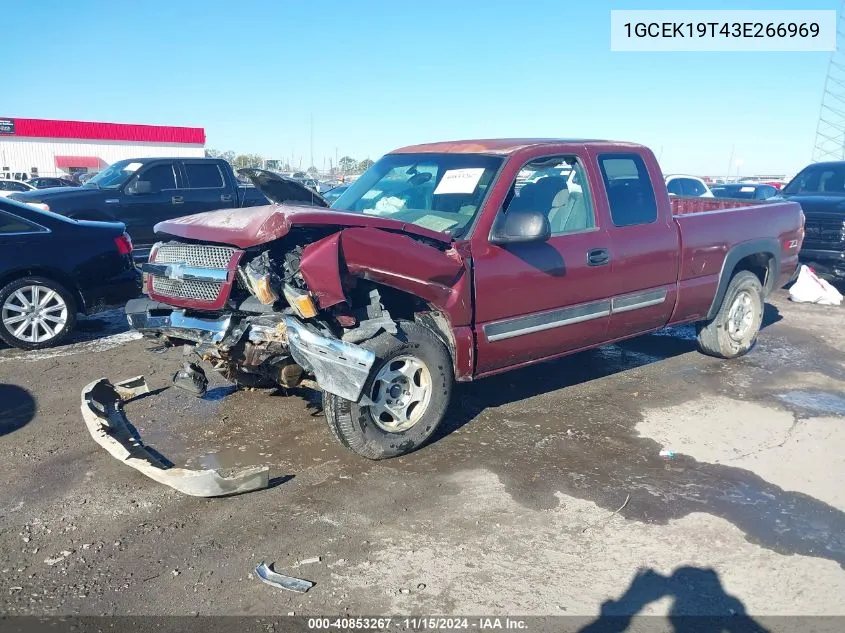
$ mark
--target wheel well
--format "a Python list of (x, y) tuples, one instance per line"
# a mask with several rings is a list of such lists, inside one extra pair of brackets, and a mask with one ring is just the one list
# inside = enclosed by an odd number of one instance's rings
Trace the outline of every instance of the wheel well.
[(38, 276), (46, 278), (61, 284), (70, 292), (76, 304), (76, 309), (80, 312), (84, 311), (85, 305), (83, 298), (77, 286), (68, 275), (56, 270), (34, 266), (10, 271), (0, 276), (0, 288), (4, 287), (15, 280), (30, 276)]
[(746, 256), (738, 261), (732, 272), (731, 277), (735, 276), (739, 271), (747, 271), (757, 276), (768, 295), (769, 289), (769, 285), (772, 281), (774, 276), (773, 266), (774, 262), (774, 257), (769, 253), (759, 252)]
[(448, 350), (454, 364), (456, 357), (456, 345), (451, 327), (445, 315), (439, 310), (413, 294), (380, 284), (373, 284), (378, 289), (382, 304), (394, 320), (404, 320), (416, 322), (420, 325), (429, 329), (441, 340)]

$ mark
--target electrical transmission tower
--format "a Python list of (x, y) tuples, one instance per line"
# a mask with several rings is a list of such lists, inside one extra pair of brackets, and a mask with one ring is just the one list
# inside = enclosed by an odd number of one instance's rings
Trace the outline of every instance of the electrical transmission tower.
[(812, 158), (812, 162), (832, 160), (845, 160), (845, 2), (844, 0), (839, 15), (837, 30), (837, 46), (835, 51), (831, 53), (821, 106)]

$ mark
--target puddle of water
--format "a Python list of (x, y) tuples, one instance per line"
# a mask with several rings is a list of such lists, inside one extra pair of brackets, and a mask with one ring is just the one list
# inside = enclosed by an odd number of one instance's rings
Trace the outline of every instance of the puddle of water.
[(818, 412), (829, 413), (840, 415), (845, 415), (845, 399), (841, 396), (823, 391), (813, 390), (797, 390), (780, 394), (776, 397), (787, 403), (800, 408)]
[(223, 399), (236, 391), (237, 387), (234, 385), (228, 385), (226, 386), (221, 386), (210, 389), (202, 396), (202, 399), (208, 401), (219, 401)]

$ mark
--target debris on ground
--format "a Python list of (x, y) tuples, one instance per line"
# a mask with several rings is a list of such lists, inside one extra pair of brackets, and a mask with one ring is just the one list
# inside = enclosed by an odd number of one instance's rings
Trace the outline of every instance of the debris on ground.
[(322, 561), (322, 560), (321, 556), (316, 556), (314, 557), (302, 560), (297, 563), (297, 566), (300, 566), (310, 564), (318, 563)]
[(307, 580), (284, 575), (276, 572), (272, 569), (274, 563), (267, 564), (263, 562), (255, 568), (255, 573), (261, 581), (271, 586), (278, 588), (301, 593), (305, 593), (314, 586), (313, 582)]
[[(215, 497), (233, 495), (267, 488), (269, 483), (269, 470), (266, 466), (245, 468), (226, 476), (215, 470), (198, 470), (176, 467), (157, 452), (148, 448), (125, 416), (123, 406), (126, 402), (149, 393), (149, 389), (143, 375), (113, 384), (104, 378), (91, 383), (82, 390), (81, 405), (82, 415), (91, 437), (113, 456), (125, 464), (134, 468), (152, 479), (188, 495), (202, 497)], [(115, 541), (116, 548), (121, 542)]]
[(673, 450), (669, 449), (663, 449), (659, 452), (659, 456), (662, 457), (670, 459), (674, 458), (676, 454)]
[(172, 381), (175, 386), (198, 397), (202, 397), (206, 393), (208, 385), (208, 379), (203, 369), (195, 363), (189, 362), (185, 362), (183, 366), (173, 377)]
[(802, 264), (795, 282), (789, 289), (789, 299), (795, 302), (812, 303), (823, 305), (837, 306), (842, 303), (843, 295), (827, 281), (819, 277), (812, 268)]

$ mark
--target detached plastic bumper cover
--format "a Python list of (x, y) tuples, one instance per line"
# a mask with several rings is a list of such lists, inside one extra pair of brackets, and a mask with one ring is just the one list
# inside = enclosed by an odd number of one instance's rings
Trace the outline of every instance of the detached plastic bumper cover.
[(287, 330), (288, 342), (291, 355), (300, 366), (313, 373), (319, 386), (326, 391), (353, 402), (358, 402), (375, 360), (375, 354), (356, 345), (345, 343), (337, 339), (324, 336), (312, 330), (295, 317), (287, 317), (285, 321)]
[(243, 493), (266, 488), (269, 481), (269, 469), (265, 467), (250, 468), (228, 477), (223, 476), (216, 470), (193, 470), (175, 467), (154, 451), (145, 446), (137, 433), (127, 420), (123, 411), (123, 403), (136, 397), (149, 392), (145, 379), (141, 376), (114, 384), (103, 378), (91, 383), (84, 388), (81, 395), (81, 411), (87, 427), (93, 439), (114, 457), (154, 480), (190, 496), (205, 497), (217, 497)]

